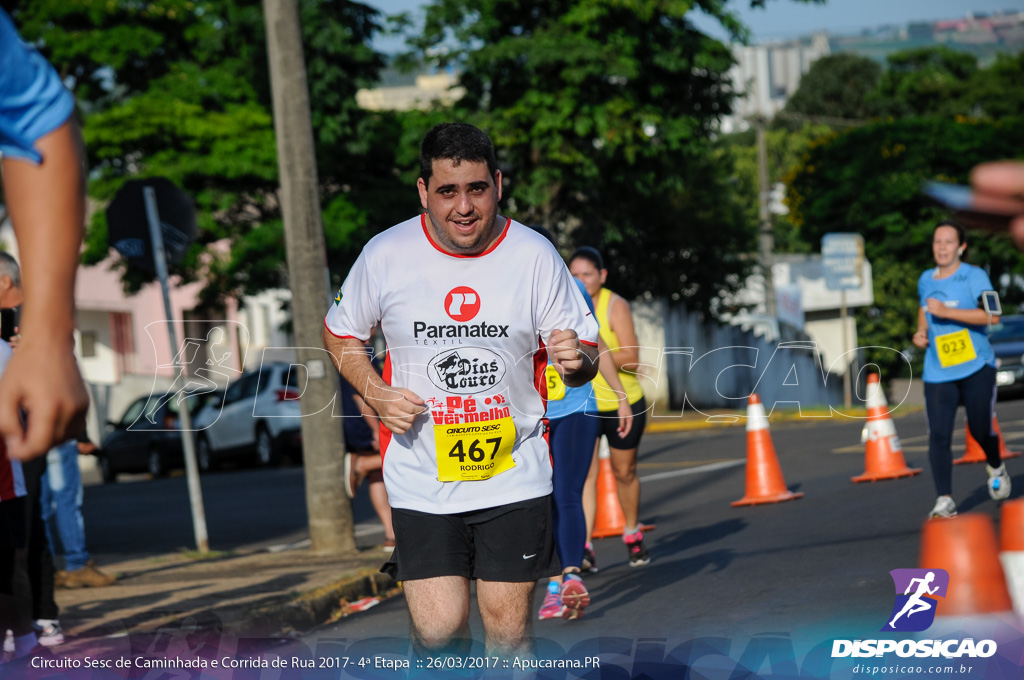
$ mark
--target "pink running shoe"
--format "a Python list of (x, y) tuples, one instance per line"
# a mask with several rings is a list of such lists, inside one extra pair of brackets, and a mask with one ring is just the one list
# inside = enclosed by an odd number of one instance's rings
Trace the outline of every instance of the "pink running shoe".
[(563, 610), (563, 606), (558, 583), (554, 581), (549, 581), (547, 594), (539, 611), (539, 620), (543, 620), (557, 618), (562, 615)]
[(576, 574), (565, 575), (561, 590), (561, 599), (563, 607), (562, 617), (567, 620), (573, 620), (582, 617), (584, 610), (590, 603), (590, 596), (581, 578)]

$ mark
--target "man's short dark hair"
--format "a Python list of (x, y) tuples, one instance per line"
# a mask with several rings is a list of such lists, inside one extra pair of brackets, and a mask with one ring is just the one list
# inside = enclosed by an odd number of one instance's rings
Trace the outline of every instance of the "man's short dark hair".
[(440, 159), (451, 160), (457, 165), (464, 161), (485, 163), (492, 178), (497, 170), (497, 165), (492, 142), (485, 132), (472, 125), (464, 123), (442, 123), (432, 128), (422, 139), (420, 154), (420, 176), (428, 186), (432, 172), (433, 161)]

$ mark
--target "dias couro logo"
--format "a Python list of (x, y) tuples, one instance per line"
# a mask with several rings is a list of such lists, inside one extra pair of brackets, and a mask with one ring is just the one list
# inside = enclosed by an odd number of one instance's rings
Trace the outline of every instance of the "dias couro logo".
[(502, 379), (506, 371), (505, 363), (499, 355), (487, 349), (475, 347), (468, 347), (438, 354), (428, 363), (428, 376), (433, 385), (448, 393), (466, 395), (475, 394), (495, 387)]
[(464, 322), (472, 320), (480, 311), (480, 298), (476, 291), (466, 286), (460, 286), (453, 289), (447, 294), (444, 304), (445, 310), (449, 317), (458, 322)]

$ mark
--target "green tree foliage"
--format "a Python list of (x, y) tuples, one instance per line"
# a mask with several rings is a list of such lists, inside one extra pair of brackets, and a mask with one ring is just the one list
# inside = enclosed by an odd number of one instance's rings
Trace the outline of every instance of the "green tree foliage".
[(909, 50), (893, 54), (888, 57), (888, 67), (882, 77), (876, 90), (869, 98), (871, 103), (881, 115), (897, 117), (912, 115), (924, 116), (935, 115), (945, 116), (970, 113), (971, 104), (966, 103), (965, 96), (971, 89), (970, 84), (978, 71), (976, 56), (943, 46)]
[(744, 271), (738, 254), (750, 249), (752, 232), (727, 182), (731, 170), (713, 150), (711, 138), (719, 117), (730, 112), (732, 99), (726, 74), (733, 62), (729, 48), (697, 30), (685, 15), (696, 9), (717, 18), (734, 36), (742, 37), (745, 31), (721, 1), (645, 0), (628, 3), (611, 0), (557, 0), (545, 3), (523, 3), (513, 0), (437, 0), (428, 7), (424, 33), (412, 41), (424, 57), (458, 65), (467, 95), (456, 105), (455, 116), (480, 124), (493, 136), (507, 180), (507, 211), (523, 222), (544, 224), (569, 243), (597, 245), (605, 250), (615, 289), (628, 297), (652, 292), (704, 308), (731, 275)]
[[(864, 236), (866, 256), (873, 263), (875, 306), (858, 313), (861, 343), (902, 349), (909, 346), (917, 313), (916, 280), (922, 271), (934, 265), (930, 248), (932, 229), (946, 214), (921, 196), (921, 182), (929, 179), (965, 183), (971, 168), (979, 162), (1007, 156), (1008, 150), (1024, 148), (1024, 117), (1010, 117), (995, 121), (930, 117), (876, 123), (844, 132), (811, 147), (789, 183), (790, 220), (800, 228), (803, 239), (816, 244), (826, 232), (858, 232)], [(1003, 236), (971, 235), (968, 260), (986, 268), (997, 287), (1002, 273), (1024, 271), (1022, 256)], [(890, 354), (875, 352), (868, 355), (889, 371), (898, 369)]]
[[(831, 127), (818, 123), (804, 123), (797, 125), (786, 125), (767, 130), (766, 139), (769, 182), (772, 186), (785, 182), (798, 166), (810, 146), (834, 134)], [(736, 196), (743, 206), (745, 222), (756, 225), (759, 221), (759, 187), (757, 159), (756, 134), (752, 128), (743, 132), (722, 136), (719, 144), (720, 152), (726, 154), (734, 172), (731, 182)], [(775, 248), (777, 252), (804, 253), (814, 250), (811, 244), (802, 238), (800, 231), (789, 219), (788, 215), (775, 215), (774, 220)]]
[(789, 115), (808, 116), (819, 116), (850, 119), (869, 118), (872, 114), (872, 106), (865, 100), (877, 86), (883, 69), (871, 59), (852, 54), (837, 54), (823, 57), (813, 63), (807, 73), (802, 76), (798, 90), (790, 97), (783, 110), (783, 122)]
[[(201, 237), (176, 272), (188, 280), (205, 279), (204, 300), (215, 304), (221, 295), (250, 293), (285, 283), (283, 230), (277, 198), (278, 174), (261, 0), (173, 0), (146, 4), (131, 0), (35, 0), (14, 3), (13, 15), (25, 38), (34, 41), (71, 81), (80, 107), (91, 170), (90, 195), (102, 202), (110, 199), (126, 179), (159, 175), (168, 177), (195, 198)], [(325, 212), (325, 227), (331, 263), (342, 269), (368, 235), (369, 215), (389, 220), (395, 202), (378, 200), (395, 187), (390, 140), (402, 128), (391, 116), (366, 113), (355, 105), (356, 88), (374, 83), (384, 60), (368, 46), (371, 38), (380, 28), (378, 12), (367, 6), (344, 0), (300, 0), (315, 139)], [(107, 255), (105, 215), (97, 211), (87, 235), (86, 263), (97, 263)], [(148, 279), (142, 273), (125, 271), (125, 288), (133, 291)]]

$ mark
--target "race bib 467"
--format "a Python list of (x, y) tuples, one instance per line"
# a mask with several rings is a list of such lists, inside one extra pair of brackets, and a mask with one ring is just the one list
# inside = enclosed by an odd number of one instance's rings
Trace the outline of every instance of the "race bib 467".
[(514, 446), (516, 430), (513, 419), (509, 416), (494, 420), (462, 424), (435, 424), (434, 429), (439, 481), (476, 481), (488, 479), (516, 466), (511, 454)]

